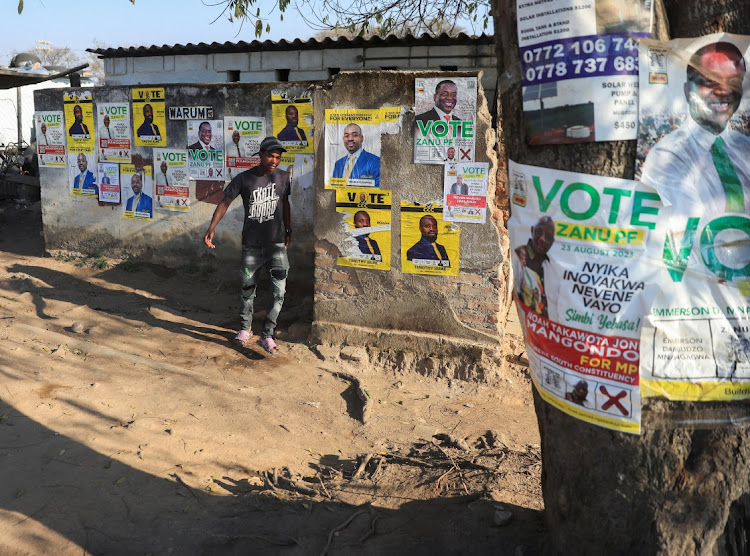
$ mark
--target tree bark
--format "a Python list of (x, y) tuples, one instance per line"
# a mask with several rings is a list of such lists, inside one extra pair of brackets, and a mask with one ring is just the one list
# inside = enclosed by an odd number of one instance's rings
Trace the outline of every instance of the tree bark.
[[(542, 483), (551, 552), (566, 554), (682, 554), (747, 555), (750, 547), (750, 402), (712, 403), (671, 402), (659, 399), (645, 399), (642, 414), (642, 435), (636, 436), (607, 430), (570, 417), (543, 401), (534, 389), (534, 398), (541, 438), (543, 464)], [(605, 142), (569, 145), (529, 146), (524, 132), (521, 93), (521, 66), (518, 54), (515, 0), (492, 0), (497, 50), (501, 115), (497, 128), (507, 157), (521, 163), (576, 172), (633, 179), (636, 141)], [(746, 0), (723, 0), (707, 2), (696, 0), (656, 0), (654, 39), (694, 37), (721, 31), (750, 35), (750, 3)], [(508, 183), (498, 183), (502, 191)]]

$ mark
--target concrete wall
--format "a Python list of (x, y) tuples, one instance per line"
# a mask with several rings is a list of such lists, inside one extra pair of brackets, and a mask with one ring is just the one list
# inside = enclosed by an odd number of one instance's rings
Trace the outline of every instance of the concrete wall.
[(230, 72), (239, 72), (239, 82), (257, 83), (277, 80), (277, 70), (289, 70), (289, 81), (317, 81), (330, 79), (332, 67), (338, 70), (353, 70), (393, 68), (407, 70), (436, 70), (446, 66), (455, 67), (459, 72), (483, 70), (482, 84), (489, 99), (494, 98), (497, 76), (497, 64), (493, 44), (466, 45), (361, 47), (339, 49), (244, 52), (112, 58), (105, 60), (106, 85), (126, 85), (167, 83), (226, 82)]
[[(495, 152), (496, 139), (485, 97), (480, 87), (476, 133), (477, 162), (490, 162), (488, 197), (488, 221), (484, 224), (461, 224), (460, 274), (455, 277), (407, 274), (401, 273), (400, 224), (399, 206), (402, 200), (426, 203), (443, 196), (443, 165), (413, 164), (414, 94), (414, 76), (443, 77), (472, 75), (467, 73), (405, 72), (344, 72), (336, 76), (331, 87), (315, 92), (315, 122), (323, 122), (325, 108), (377, 108), (388, 105), (403, 107), (400, 133), (381, 135), (381, 188), (392, 190), (391, 271), (336, 267), (340, 217), (335, 211), (335, 192), (317, 188), (315, 219), (315, 298), (313, 332), (315, 341), (337, 345), (346, 344), (367, 345), (371, 359), (385, 364), (392, 363), (400, 369), (487, 380), (498, 363), (490, 361), (500, 344), (507, 304), (506, 262), (502, 246), (508, 239), (491, 216), (499, 216), (494, 206), (497, 159)], [(323, 126), (316, 126), (316, 184), (323, 184)]]
[[(239, 258), (243, 211), (241, 200), (237, 199), (217, 228), (215, 240), (218, 249), (209, 252), (202, 239), (217, 203), (222, 197), (223, 182), (190, 181), (191, 209), (184, 212), (163, 212), (155, 210), (152, 222), (123, 219), (121, 206), (102, 205), (92, 198), (74, 197), (69, 194), (67, 169), (40, 168), (41, 195), (45, 242), (48, 249), (66, 249), (87, 253), (98, 252), (118, 257), (133, 256), (177, 266), (208, 256), (235, 263)], [(213, 106), (216, 120), (228, 116), (264, 116), (266, 121), (267, 133), (271, 134), (271, 89), (294, 91), (304, 90), (308, 84), (249, 84), (165, 85), (167, 106)], [(297, 270), (296, 277), (310, 282), (312, 278), (312, 219), (314, 187), (303, 189), (295, 178), (291, 199), (294, 239), (290, 256)], [(131, 87), (108, 87), (93, 87), (94, 102), (130, 102)], [(62, 95), (66, 89), (38, 90), (35, 95), (36, 110), (63, 110)], [(187, 148), (186, 122), (166, 119), (169, 148)], [(133, 163), (152, 164), (152, 148), (133, 147)]]

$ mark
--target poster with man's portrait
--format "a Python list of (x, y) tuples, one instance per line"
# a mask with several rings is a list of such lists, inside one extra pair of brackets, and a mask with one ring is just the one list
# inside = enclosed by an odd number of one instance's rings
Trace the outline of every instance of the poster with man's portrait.
[(225, 116), (224, 121), (224, 148), (225, 170), (225, 181), (229, 182), (241, 172), (260, 164), (259, 152), (261, 143), (265, 136), (265, 119), (261, 117), (233, 116)]
[(187, 120), (188, 162), (190, 179), (225, 181), (224, 170), (224, 120)]
[(451, 276), (458, 276), (460, 267), (460, 227), (443, 219), (443, 207), (438, 201), (426, 205), (402, 200), (400, 209), (401, 215), (401, 264), (403, 273)]
[(63, 111), (41, 111), (35, 113), (34, 118), (37, 149), (38, 158), (40, 167), (53, 167), (64, 168), (66, 165), (66, 131), (63, 124)]
[(96, 143), (95, 139), (96, 135), (92, 92), (87, 90), (77, 91), (63, 93), (63, 103), (67, 145), (69, 153), (75, 153), (94, 154)]
[(97, 177), (97, 162), (94, 154), (76, 153), (68, 153), (67, 158), (69, 181), (69, 191), (71, 196), (84, 196), (98, 198), (99, 192)]
[(131, 162), (131, 146), (130, 107), (129, 103), (98, 103), (97, 108), (97, 114), (99, 159), (103, 161), (122, 162)]
[(381, 187), (381, 137), (380, 133), (381, 113), (380, 109), (327, 109), (325, 113), (326, 130), (325, 169), (326, 188), (334, 188), (347, 186), (358, 187)]
[(475, 128), (477, 116), (477, 87), (478, 81), (476, 77), (454, 77), (446, 78), (415, 78), (415, 92), (414, 163), (443, 164), (457, 162), (470, 162), (475, 160)]
[(120, 169), (122, 196), (123, 201), (122, 206), (123, 214), (123, 218), (127, 219), (144, 220), (151, 220), (153, 217), (153, 201), (152, 170), (151, 166), (146, 166), (139, 168), (132, 164), (122, 164)]
[(167, 147), (167, 130), (165, 89), (161, 87), (152, 87), (150, 88), (133, 88), (131, 92), (132, 98), (132, 110), (134, 137), (135, 146), (144, 147)]

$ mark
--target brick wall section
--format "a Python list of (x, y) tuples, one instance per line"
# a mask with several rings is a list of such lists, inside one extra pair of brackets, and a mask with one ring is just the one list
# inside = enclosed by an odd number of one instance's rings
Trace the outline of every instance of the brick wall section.
[[(446, 302), (452, 309), (458, 321), (472, 328), (496, 333), (498, 329), (499, 315), (501, 308), (498, 300), (502, 298), (502, 282), (496, 274), (481, 275), (462, 271), (458, 277), (419, 277), (430, 282), (430, 288), (444, 296)], [(337, 247), (324, 240), (316, 240), (314, 248), (315, 252), (315, 302), (350, 298), (364, 293), (359, 281), (358, 272), (375, 272), (335, 265), (339, 252)], [(396, 289), (402, 288), (400, 279), (395, 285)]]
[(360, 285), (355, 269), (339, 266), (336, 263), (339, 252), (338, 248), (326, 241), (316, 240), (314, 247), (315, 253), (315, 291), (314, 298), (315, 302), (334, 299), (344, 299), (364, 293)]

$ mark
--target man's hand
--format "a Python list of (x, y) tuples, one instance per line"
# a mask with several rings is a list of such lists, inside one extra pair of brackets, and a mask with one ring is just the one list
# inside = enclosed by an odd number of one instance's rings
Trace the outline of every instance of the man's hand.
[(209, 230), (205, 235), (204, 240), (205, 244), (211, 249), (215, 249), (215, 246), (213, 242), (214, 232), (213, 230)]

